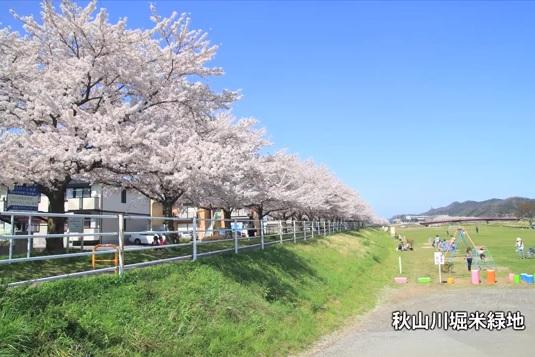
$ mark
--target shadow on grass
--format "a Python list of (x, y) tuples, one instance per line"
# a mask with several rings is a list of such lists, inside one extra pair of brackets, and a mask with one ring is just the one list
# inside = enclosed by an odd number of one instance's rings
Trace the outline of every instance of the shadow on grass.
[(350, 231), (344, 232), (344, 234), (355, 237), (360, 238), (367, 238), (363, 233), (363, 231), (359, 231), (361, 230), (357, 231)]
[(284, 280), (298, 281), (302, 283), (308, 279), (323, 281), (322, 280), (308, 262), (300, 257), (293, 251), (280, 247), (274, 247), (261, 251), (249, 252), (249, 254), (237, 255), (231, 258), (228, 256), (220, 256), (207, 259), (203, 259), (200, 263), (208, 266), (219, 271), (228, 277), (243, 285), (258, 285), (264, 289), (264, 296), (267, 301), (272, 302), (279, 300), (294, 301), (297, 297), (298, 293), (296, 288)]
[[(287, 243), (282, 246), (271, 246), (262, 251), (257, 247), (248, 248), (237, 255), (230, 253), (204, 257), (199, 260), (198, 264), (209, 266), (237, 282), (247, 285), (256, 285), (264, 289), (265, 299), (270, 302), (283, 299), (292, 302), (297, 296), (296, 288), (292, 285), (296, 283), (304, 283), (311, 280), (322, 281), (310, 262), (302, 258), (294, 251), (285, 247)], [(29, 279), (92, 270), (90, 256), (49, 261), (38, 261), (5, 265), (0, 265), (0, 284)], [(177, 249), (169, 248), (153, 251), (126, 252), (125, 260), (127, 264), (182, 255), (191, 254), (191, 247), (183, 247)], [(137, 276), (149, 276), (153, 280), (164, 279), (168, 274), (163, 272), (186, 271), (194, 268), (195, 264), (186, 264), (180, 268), (175, 265), (168, 266), (157, 273), (149, 270), (128, 273), (124, 282), (135, 280)], [(215, 243), (198, 247), (200, 251), (227, 248), (233, 246), (233, 242), (213, 242)], [(249, 244), (258, 243), (254, 238), (250, 242), (240, 241), (243, 249)], [(113, 266), (113, 263), (105, 263), (97, 266), (97, 268)], [(305, 242), (301, 241), (300, 244), (314, 244), (316, 240)], [(109, 258), (100, 255), (99, 259)]]
[[(46, 277), (50, 277), (64, 274), (88, 271), (92, 270), (91, 256), (78, 257), (48, 260), (42, 260), (26, 262), (15, 262), (11, 264), (0, 264), (0, 280), (5, 283)], [(187, 255), (191, 253), (191, 247), (181, 247), (179, 248), (167, 248), (155, 250), (135, 251), (125, 251), (125, 264), (136, 263)], [(114, 262), (97, 262), (96, 268), (114, 267)], [(113, 260), (113, 254), (98, 255), (97, 260)], [(47, 254), (33, 254), (33, 256), (43, 256)], [(214, 248), (220, 248), (219, 245)]]

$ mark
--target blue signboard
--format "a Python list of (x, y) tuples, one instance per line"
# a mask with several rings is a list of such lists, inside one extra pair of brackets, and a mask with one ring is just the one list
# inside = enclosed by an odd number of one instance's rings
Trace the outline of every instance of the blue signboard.
[(7, 211), (16, 211), (20, 210), (29, 211), (37, 211), (40, 198), (40, 194), (39, 190), (37, 186), (19, 186), (15, 185), (13, 189), (8, 189), (7, 200)]

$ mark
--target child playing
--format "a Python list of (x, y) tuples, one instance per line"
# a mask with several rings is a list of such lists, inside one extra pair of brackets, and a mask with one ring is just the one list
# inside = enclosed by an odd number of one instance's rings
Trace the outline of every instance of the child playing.
[(485, 249), (482, 245), (479, 249), (478, 253), (481, 261), (484, 261), (486, 257), (485, 253)]
[(467, 248), (465, 257), (467, 265), (467, 268), (469, 272), (471, 271), (472, 261), (473, 260), (471, 248)]

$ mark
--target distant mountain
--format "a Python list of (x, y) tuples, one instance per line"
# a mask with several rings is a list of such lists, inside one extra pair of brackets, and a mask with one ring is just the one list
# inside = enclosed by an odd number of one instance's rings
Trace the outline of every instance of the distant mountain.
[(436, 216), (437, 215), (462, 216), (467, 217), (494, 216), (514, 216), (520, 204), (530, 202), (535, 204), (535, 199), (532, 199), (520, 197), (512, 197), (505, 199), (491, 199), (479, 202), (475, 201), (454, 202), (447, 206), (433, 209), (421, 214), (422, 215)]

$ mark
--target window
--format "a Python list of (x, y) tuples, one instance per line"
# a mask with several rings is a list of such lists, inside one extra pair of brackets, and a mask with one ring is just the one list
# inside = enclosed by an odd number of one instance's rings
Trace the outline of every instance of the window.
[(71, 197), (69, 198), (87, 198), (91, 197), (91, 188), (89, 187), (85, 187), (83, 188), (73, 188), (71, 192)]
[(126, 191), (124, 188), (121, 192), (121, 203), (126, 203)]
[(91, 218), (87, 217), (85, 217), (84, 220), (84, 229), (87, 229), (92, 228), (91, 225)]

